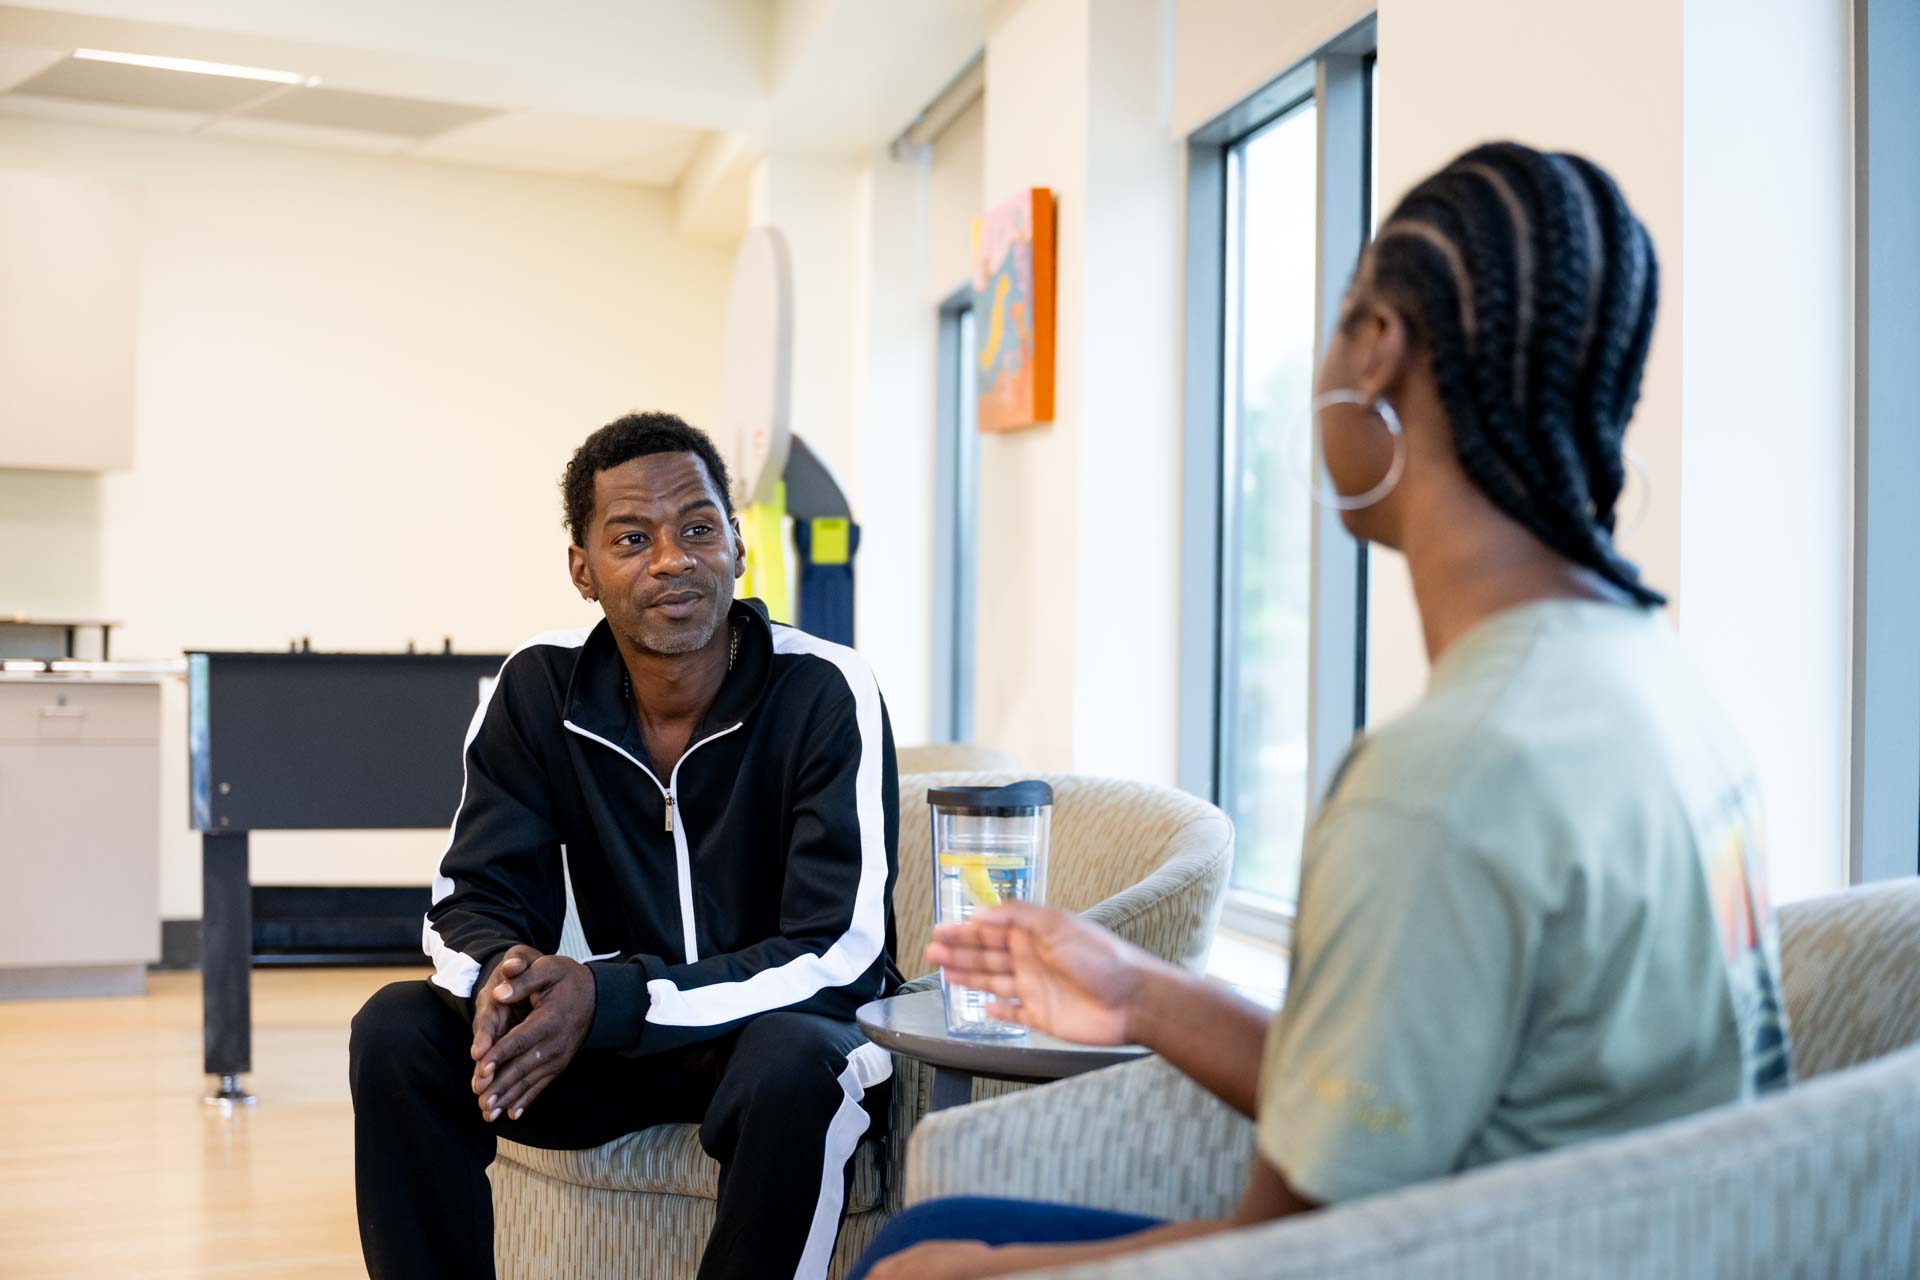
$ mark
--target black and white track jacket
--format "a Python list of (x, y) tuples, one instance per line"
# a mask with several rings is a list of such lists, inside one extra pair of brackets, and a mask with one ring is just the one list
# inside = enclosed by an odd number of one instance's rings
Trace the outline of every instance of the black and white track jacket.
[(434, 983), (465, 1009), (481, 973), (512, 944), (559, 951), (570, 892), (598, 991), (587, 1047), (642, 1055), (710, 1038), (771, 1010), (796, 1009), (850, 1019), (860, 1005), (891, 991), (898, 790), (890, 721), (873, 675), (855, 651), (768, 621), (758, 602), (735, 602), (730, 613), (741, 631), (738, 658), (681, 760), (663, 777), (650, 767), (623, 690), (624, 668), (608, 624), (539, 636), (510, 656), (467, 733), (464, 789), (424, 926), (424, 947), (435, 963)]

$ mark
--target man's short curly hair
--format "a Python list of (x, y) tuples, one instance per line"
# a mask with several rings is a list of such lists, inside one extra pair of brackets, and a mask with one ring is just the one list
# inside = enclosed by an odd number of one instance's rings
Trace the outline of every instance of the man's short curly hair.
[(566, 523), (574, 543), (583, 546), (593, 510), (595, 475), (640, 457), (666, 453), (689, 452), (699, 458), (719, 492), (727, 515), (734, 515), (729, 472), (716, 446), (706, 434), (672, 413), (650, 412), (626, 415), (594, 432), (573, 454), (561, 479)]

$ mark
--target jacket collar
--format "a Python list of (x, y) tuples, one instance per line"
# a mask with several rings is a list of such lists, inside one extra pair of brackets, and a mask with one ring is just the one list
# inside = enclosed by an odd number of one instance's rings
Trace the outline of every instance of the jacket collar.
[[(635, 721), (626, 700), (623, 679), (625, 668), (608, 622), (603, 620), (587, 635), (566, 690), (564, 720), (620, 747), (641, 760), (645, 757)], [(763, 698), (773, 670), (773, 640), (765, 606), (757, 599), (733, 601), (728, 616), (730, 623), (740, 632), (739, 652), (713, 703), (693, 733), (693, 742), (741, 723)]]

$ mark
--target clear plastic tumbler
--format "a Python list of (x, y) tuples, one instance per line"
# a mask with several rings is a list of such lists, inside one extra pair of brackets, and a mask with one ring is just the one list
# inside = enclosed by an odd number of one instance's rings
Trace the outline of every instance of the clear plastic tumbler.
[[(1024, 781), (998, 787), (934, 788), (930, 792), (935, 924), (964, 923), (980, 908), (1010, 901), (1044, 902), (1047, 853), (1053, 796), (1049, 784), (1039, 781)], [(948, 982), (943, 969), (942, 979), (949, 1034), (1004, 1037), (1024, 1034), (1024, 1027), (985, 1016), (990, 994)]]

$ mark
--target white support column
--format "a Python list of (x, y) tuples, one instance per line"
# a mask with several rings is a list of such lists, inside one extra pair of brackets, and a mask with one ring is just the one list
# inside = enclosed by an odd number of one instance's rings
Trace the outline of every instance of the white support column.
[(1181, 293), (1184, 149), (1170, 137), (1172, 6), (1169, 0), (1027, 0), (997, 8), (988, 44), (984, 199), (992, 204), (1035, 185), (1053, 189), (1057, 208), (1056, 413), (1051, 425), (982, 439), (980, 479), (976, 723), (979, 740), (1014, 751), (1031, 766), (1130, 775), (1171, 783), (1175, 776), (1179, 545)]
[(1682, 299), (1680, 634), (1755, 759), (1765, 794), (1772, 887), (1777, 901), (1838, 889), (1847, 881), (1852, 435), (1850, 54), (1847, 5), (1826, 0), (1780, 0), (1755, 7), (1740, 0), (1686, 0), (1684, 124), (1685, 268), (1663, 276), (1663, 306)]
[(856, 639), (884, 689), (899, 744), (928, 742), (931, 730), (934, 461), (937, 313), (927, 300), (928, 171), (924, 165), (906, 164), (876, 153), (863, 170), (859, 181), (863, 249), (856, 284), (860, 324), (857, 432), (861, 477), (855, 513), (866, 531), (857, 559)]
[(1177, 774), (1182, 426), (1183, 282), (1186, 148), (1171, 136), (1174, 4), (1169, 0), (1098, 0), (1090, 5), (1083, 268), (1075, 301), (1080, 308), (1078, 511), (1073, 768), (1078, 771), (1172, 784)]

